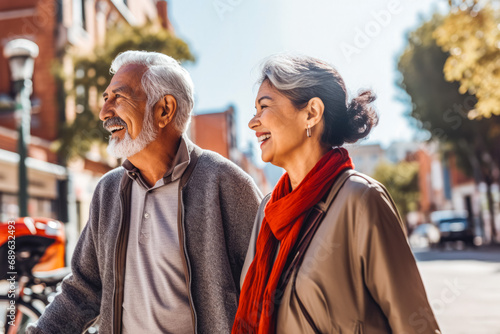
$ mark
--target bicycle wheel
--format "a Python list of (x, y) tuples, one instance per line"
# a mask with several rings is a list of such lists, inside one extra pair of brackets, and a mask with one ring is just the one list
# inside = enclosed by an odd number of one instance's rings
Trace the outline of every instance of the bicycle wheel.
[[(16, 300), (16, 307), (19, 312), (21, 312), (16, 315), (22, 317), (18, 323), (19, 325), (15, 333), (25, 333), (26, 329), (29, 324), (33, 323), (41, 316), (41, 312), (36, 308), (32, 305), (21, 300)], [(11, 318), (8, 317), (9, 313), (8, 307), (10, 306), (10, 301), (13, 300), (7, 297), (9, 296), (0, 296), (0, 334), (7, 334), (9, 330)]]

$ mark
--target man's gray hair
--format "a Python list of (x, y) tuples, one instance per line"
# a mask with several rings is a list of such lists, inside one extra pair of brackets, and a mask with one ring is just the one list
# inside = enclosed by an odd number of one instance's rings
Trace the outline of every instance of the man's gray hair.
[(157, 52), (135, 51), (126, 51), (118, 55), (113, 61), (111, 65), (110, 71), (113, 75), (123, 66), (131, 64), (143, 65), (147, 67), (147, 71), (143, 74), (141, 82), (143, 89), (147, 96), (147, 106), (146, 115), (151, 113), (150, 117), (153, 117), (152, 112), (154, 106), (164, 95), (171, 95), (177, 100), (177, 109), (174, 122), (175, 128), (184, 134), (190, 121), (190, 117), (194, 104), (194, 86), (191, 78), (188, 72), (182, 67), (178, 61), (171, 57)]

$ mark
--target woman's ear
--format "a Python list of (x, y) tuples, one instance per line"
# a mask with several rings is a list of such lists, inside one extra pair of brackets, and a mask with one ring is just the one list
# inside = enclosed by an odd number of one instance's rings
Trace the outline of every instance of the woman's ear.
[(316, 125), (321, 122), (323, 116), (324, 110), (324, 105), (323, 101), (319, 98), (317, 97), (313, 97), (315, 98), (310, 99), (307, 106), (307, 113), (308, 111), (307, 119), (307, 123), (310, 127), (314, 127)]
[(166, 127), (173, 119), (177, 110), (177, 102), (175, 98), (171, 95), (166, 95), (157, 103), (155, 113), (159, 114), (158, 119), (158, 124), (160, 128)]

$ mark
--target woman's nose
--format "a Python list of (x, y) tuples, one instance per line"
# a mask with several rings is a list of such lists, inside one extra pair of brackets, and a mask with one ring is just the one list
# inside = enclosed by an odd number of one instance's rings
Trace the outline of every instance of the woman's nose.
[(257, 116), (258, 115), (254, 115), (250, 121), (249, 120), (248, 127), (253, 130), (255, 130), (253, 129), (260, 125), (260, 122)]

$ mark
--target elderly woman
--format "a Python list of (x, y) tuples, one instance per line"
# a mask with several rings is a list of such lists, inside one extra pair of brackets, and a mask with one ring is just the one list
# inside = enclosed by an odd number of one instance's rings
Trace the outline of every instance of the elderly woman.
[(370, 104), (376, 98), (371, 91), (364, 91), (349, 102), (343, 80), (336, 70), (321, 60), (303, 56), (278, 55), (270, 58), (264, 63), (260, 88), (256, 100), (256, 113), (249, 123), (249, 127), (255, 131), (262, 151), (262, 159), (286, 170), (272, 193), (265, 198), (260, 206), (242, 275), (242, 288), (239, 305), (232, 333), (361, 333), (368, 334), (397, 333), (440, 333), (427, 298), (415, 261), (406, 239), (403, 225), (394, 203), (384, 186), (365, 175), (356, 172), (347, 151), (341, 147), (344, 143), (353, 143), (367, 136), (379, 119)]

